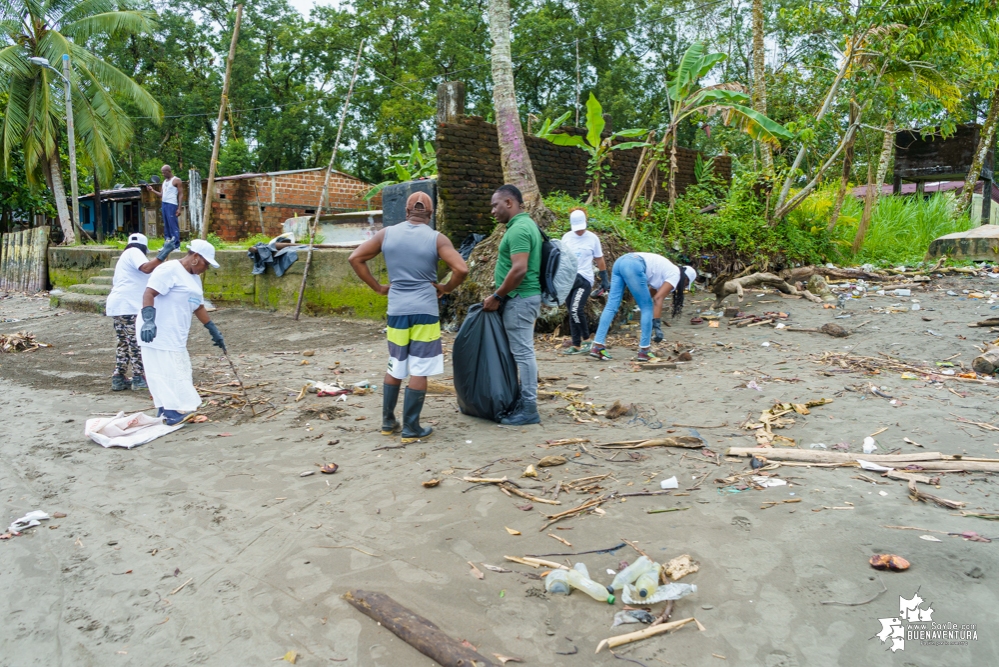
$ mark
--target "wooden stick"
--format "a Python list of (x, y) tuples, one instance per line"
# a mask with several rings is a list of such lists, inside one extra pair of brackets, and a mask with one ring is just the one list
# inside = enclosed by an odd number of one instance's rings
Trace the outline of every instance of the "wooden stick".
[(314, 220), (310, 226), (309, 244), (306, 263), (303, 270), (303, 276), (299, 291), (294, 317), (295, 321), (299, 319), (308, 275), (313, 255), (314, 241), (315, 234), (322, 211), (323, 203), (327, 199), (329, 188), (329, 181), (336, 157), (345, 120), (355, 82), (364, 45), (363, 38), (359, 47), (351, 80), (342, 110), (337, 134), (325, 178), (323, 189), (321, 193)]
[(463, 481), (472, 483), (491, 484), (500, 484), (508, 481), (508, 478), (505, 476), (501, 478), (487, 478), (467, 477), (463, 477)]
[(345, 593), (344, 598), (348, 603), (386, 628), (408, 644), (443, 667), (467, 667), (472, 664), (481, 667), (496, 667), (496, 663), (489, 661), (473, 649), (451, 638), (430, 621), (400, 605), (388, 596), (380, 593), (356, 590)]
[(944, 460), (944, 455), (938, 452), (917, 453), (893, 455), (868, 455), (861, 453), (845, 453), (763, 447), (732, 447), (727, 450), (726, 455), (733, 456), (754, 456), (776, 461), (798, 461), (818, 463), (843, 463), (855, 462), (858, 458), (874, 463), (888, 463), (934, 461)]
[(595, 653), (599, 653), (605, 646), (611, 648), (641, 640), (677, 629), (691, 623), (695, 622), (694, 616), (684, 619), (650, 627), (642, 630), (605, 639), (600, 642), (597, 647)]
[(507, 483), (500, 483), (499, 486), (502, 489), (521, 497), (535, 502), (552, 505), (561, 505), (561, 502), (557, 500), (552, 500), (541, 498), (525, 492)]
[(569, 569), (568, 567), (562, 564), (534, 557), (526, 557), (504, 556), (504, 558), (510, 561), (515, 562), (537, 568), (542, 566), (555, 568), (558, 569)]
[(193, 578), (189, 578), (189, 579), (179, 586), (170, 592), (168, 595), (173, 595), (177, 593), (185, 587), (192, 581), (193, 581)]
[(225, 118), (225, 112), (228, 106), (228, 94), (232, 68), (237, 44), (243, 10), (243, 3), (236, 5), (236, 14), (231, 42), (227, 60), (219, 111), (215, 132), (212, 154), (210, 160), (208, 180), (206, 190), (202, 224), (200, 234), (200, 239), (206, 239), (211, 219), (211, 207), (214, 190), (215, 176), (222, 132)]
[(639, 441), (631, 441), (627, 443), (611, 443), (594, 445), (598, 448), (619, 449), (636, 449), (662, 446), (688, 448), (701, 448), (706, 445), (702, 439), (691, 436), (677, 436), (673, 437), (669, 437)]

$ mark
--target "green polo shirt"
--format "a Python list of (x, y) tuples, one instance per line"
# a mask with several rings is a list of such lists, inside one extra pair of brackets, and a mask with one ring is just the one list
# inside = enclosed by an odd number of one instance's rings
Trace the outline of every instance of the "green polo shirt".
[(529, 253), (527, 273), (519, 286), (510, 292), (509, 296), (529, 297), (541, 294), (540, 277), (542, 236), (539, 228), (527, 213), (520, 213), (510, 220), (500, 243), (494, 275), (495, 284), (497, 288), (503, 283), (512, 266), (512, 254)]

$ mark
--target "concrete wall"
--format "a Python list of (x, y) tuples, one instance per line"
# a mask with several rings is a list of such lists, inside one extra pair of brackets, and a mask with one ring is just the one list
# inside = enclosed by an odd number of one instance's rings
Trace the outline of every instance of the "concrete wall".
[[(264, 275), (251, 276), (252, 263), (245, 250), (222, 250), (215, 254), (221, 268), (211, 269), (202, 276), (206, 298), (216, 302), (288, 312), (294, 310), (306, 259), (306, 253), (300, 251), (298, 261), (279, 279), (269, 268)], [(347, 260), (351, 249), (320, 249), (314, 251), (303, 303), (303, 312), (316, 315), (330, 314), (367, 319), (385, 319), (388, 297), (376, 294), (356, 277)], [(89, 277), (99, 274), (102, 268), (112, 267), (120, 251), (112, 248), (52, 247), (48, 251), (49, 279), (53, 287), (65, 289), (70, 285), (86, 282)], [(379, 257), (369, 263), (373, 273), (381, 282), (387, 282), (387, 273), (383, 261)], [(171, 258), (178, 259), (184, 255), (177, 251)]]
[[(490, 234), (494, 224), (490, 211), (490, 198), (493, 191), (504, 183), (496, 127), (477, 116), (468, 116), (455, 123), (442, 123), (437, 126), (437, 138), (439, 229), (458, 244), (471, 232)], [(559, 191), (578, 197), (587, 191), (587, 153), (576, 147), (558, 146), (545, 139), (527, 135), (525, 139), (540, 190), (545, 195)], [(603, 191), (611, 203), (620, 203), (630, 187), (641, 153), (640, 149), (610, 152), (607, 162), (614, 175)], [(697, 151), (680, 148), (678, 154), (677, 190), (681, 193), (694, 182), (694, 167)], [(714, 163), (715, 172), (726, 181), (731, 179), (731, 156), (716, 156)], [(567, 127), (566, 132), (583, 135), (585, 130)]]

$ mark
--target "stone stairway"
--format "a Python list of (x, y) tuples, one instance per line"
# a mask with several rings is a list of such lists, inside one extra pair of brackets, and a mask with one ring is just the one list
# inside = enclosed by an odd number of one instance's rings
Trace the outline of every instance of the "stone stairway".
[(61, 307), (72, 311), (104, 314), (107, 297), (111, 290), (113, 281), (114, 267), (101, 269), (99, 274), (90, 278), (88, 282), (69, 286), (68, 291), (56, 290), (50, 291), (50, 306), (55, 307)]

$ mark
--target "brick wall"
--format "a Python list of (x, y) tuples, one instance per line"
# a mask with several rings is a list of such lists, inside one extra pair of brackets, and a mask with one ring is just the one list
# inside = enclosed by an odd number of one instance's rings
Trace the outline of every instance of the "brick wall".
[[(503, 182), (499, 148), (495, 125), (487, 123), (480, 117), (468, 116), (453, 124), (440, 124), (437, 129), (439, 229), (458, 243), (469, 233), (489, 233), (495, 225), (490, 213), (490, 196)], [(576, 196), (583, 195), (587, 189), (587, 154), (579, 148), (558, 146), (545, 139), (527, 135), (526, 141), (539, 187), (544, 195), (560, 191)], [(608, 162), (614, 176), (605, 189), (606, 198), (617, 205), (626, 195), (640, 157), (641, 149), (611, 152)], [(678, 158), (677, 189), (682, 193), (694, 180), (694, 164), (697, 152), (680, 148)], [(715, 159), (715, 171), (725, 180), (731, 179), (731, 157), (718, 155)], [(573, 128), (569, 132), (581, 134), (585, 131)]]
[[(226, 240), (235, 241), (261, 232), (261, 214), (258, 210), (257, 201), (261, 205), (265, 235), (274, 236), (280, 233), (282, 224), (287, 218), (314, 214), (322, 189), (325, 176), (325, 168), (299, 172), (255, 175), (248, 177), (216, 179), (210, 226), (210, 230)], [(381, 208), (380, 195), (368, 202), (361, 197), (373, 186), (346, 174), (334, 172), (330, 180), (328, 205), (324, 207), (324, 213), (334, 213)], [(203, 190), (208, 187), (204, 181)]]

